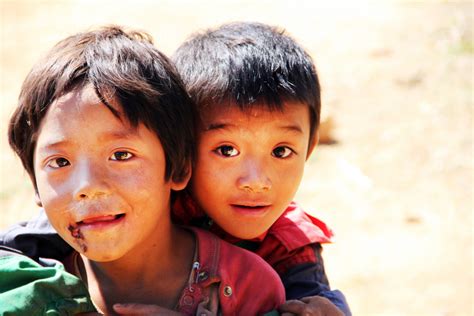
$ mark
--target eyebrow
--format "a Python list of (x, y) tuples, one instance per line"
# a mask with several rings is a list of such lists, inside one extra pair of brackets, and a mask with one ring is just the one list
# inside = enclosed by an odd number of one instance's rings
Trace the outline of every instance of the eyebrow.
[(279, 128), (292, 132), (294, 132), (303, 134), (303, 131), (300, 125), (283, 125)]
[(237, 126), (233, 124), (223, 123), (212, 123), (208, 125), (204, 130), (205, 131), (219, 130), (224, 129), (234, 128)]
[[(116, 131), (105, 133), (99, 136), (98, 139), (101, 142), (105, 142), (113, 140), (123, 139), (132, 140), (136, 138), (137, 134), (136, 132), (131, 132), (132, 128), (131, 130), (121, 131)], [(42, 149), (51, 150), (62, 147), (72, 144), (72, 142), (66, 139), (54, 139), (48, 142), (41, 146)]]
[(98, 138), (101, 141), (105, 141), (119, 139), (133, 139), (137, 137), (138, 135), (138, 130), (133, 128), (131, 128), (124, 131), (117, 131), (109, 132), (105, 133)]
[(39, 148), (47, 150), (54, 150), (54, 149), (68, 145), (70, 142), (66, 140), (63, 140), (59, 139), (57, 140), (53, 140), (48, 142), (44, 144), (43, 143), (41, 147), (36, 147)]
[[(238, 126), (237, 125), (230, 123), (211, 123), (204, 129), (204, 133), (205, 132), (216, 130), (222, 130), (235, 128)], [(301, 127), (297, 124), (290, 124), (288, 125), (282, 125), (277, 127), (280, 129), (285, 130), (290, 132), (294, 132), (303, 134), (303, 131)]]

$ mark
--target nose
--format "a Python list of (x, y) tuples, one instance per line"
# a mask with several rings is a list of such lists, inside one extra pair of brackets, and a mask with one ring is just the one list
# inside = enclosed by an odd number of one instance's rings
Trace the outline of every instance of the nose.
[(74, 194), (75, 199), (82, 200), (86, 199), (95, 198), (108, 193), (109, 189), (106, 173), (103, 171), (105, 167), (98, 166), (91, 161), (83, 161), (76, 165), (76, 171), (74, 176), (72, 179), (75, 187)]
[(247, 159), (242, 171), (241, 175), (237, 181), (237, 185), (239, 189), (255, 193), (265, 192), (270, 190), (272, 186), (272, 183), (267, 171), (263, 162), (260, 162), (255, 159)]

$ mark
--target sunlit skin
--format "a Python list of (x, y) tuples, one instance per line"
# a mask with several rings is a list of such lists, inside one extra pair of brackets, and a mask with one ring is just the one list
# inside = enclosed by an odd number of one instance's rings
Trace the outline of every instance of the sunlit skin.
[[(70, 91), (51, 104), (39, 130), (34, 159), (34, 166), (39, 200), (46, 212), (51, 223), (62, 238), (81, 254), (87, 274), (89, 289), (96, 304), (104, 310), (111, 310), (112, 303), (130, 301), (157, 304), (171, 308), (187, 278), (192, 261), (194, 241), (192, 236), (171, 224), (169, 207), (171, 190), (184, 189), (188, 179), (179, 182), (165, 181), (165, 157), (162, 145), (156, 134), (140, 123), (137, 128), (131, 127), (125, 118), (119, 119), (98, 99), (91, 87)], [(121, 107), (113, 99), (109, 101), (115, 109), (121, 112)]]
[(260, 236), (273, 224), (286, 208), (294, 197), (303, 175), (305, 161), (317, 142), (310, 143), (310, 127), (309, 110), (307, 106), (299, 103), (286, 103), (282, 110), (271, 111), (262, 106), (256, 106), (250, 110), (242, 111), (236, 106), (216, 107), (202, 113), (198, 144), (198, 156), (191, 183), (194, 198), (210, 217), (225, 231), (238, 238), (251, 239)]

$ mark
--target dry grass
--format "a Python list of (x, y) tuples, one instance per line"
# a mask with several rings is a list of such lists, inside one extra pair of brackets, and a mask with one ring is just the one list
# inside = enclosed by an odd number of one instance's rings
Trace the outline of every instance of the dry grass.
[[(5, 136), (7, 120), (12, 111), (23, 78), (35, 60), (47, 49), (64, 36), (91, 26), (114, 23), (145, 29), (155, 37), (157, 46), (169, 54), (191, 32), (223, 22), (237, 20), (255, 20), (283, 26), (313, 53), (322, 80), (324, 109), (335, 120), (337, 145), (320, 146), (308, 163), (306, 174), (297, 198), (302, 204), (332, 225), (338, 236), (337, 243), (326, 247), (325, 255), (328, 272), (333, 285), (346, 293), (355, 315), (472, 315), (473, 279), (472, 269), (473, 151), (473, 5), (467, 2), (389, 2), (370, 5), (359, 3), (348, 8), (323, 6), (320, 2), (300, 1), (292, 4), (282, 1), (228, 1), (226, 5), (216, 1), (163, 1), (158, 5), (145, 1), (121, 6), (114, 2), (56, 1), (0, 1), (1, 19), (0, 133)], [(35, 213), (31, 190), (17, 160), (7, 147), (6, 136), (0, 138), (1, 185), (0, 190), (1, 228)]]

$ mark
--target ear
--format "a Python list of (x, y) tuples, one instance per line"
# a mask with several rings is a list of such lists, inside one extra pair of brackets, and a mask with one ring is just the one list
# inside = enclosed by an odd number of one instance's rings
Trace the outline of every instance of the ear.
[(41, 207), (43, 206), (39, 195), (38, 191), (35, 190), (35, 202), (37, 206)]
[(192, 170), (191, 166), (189, 166), (187, 174), (181, 179), (179, 181), (171, 179), (170, 181), (171, 185), (171, 189), (174, 191), (179, 191), (184, 189), (187, 185), (191, 177), (192, 171)]
[(313, 151), (319, 142), (319, 132), (317, 131), (316, 130), (314, 136), (309, 145), (307, 153), (306, 160), (308, 160)]

